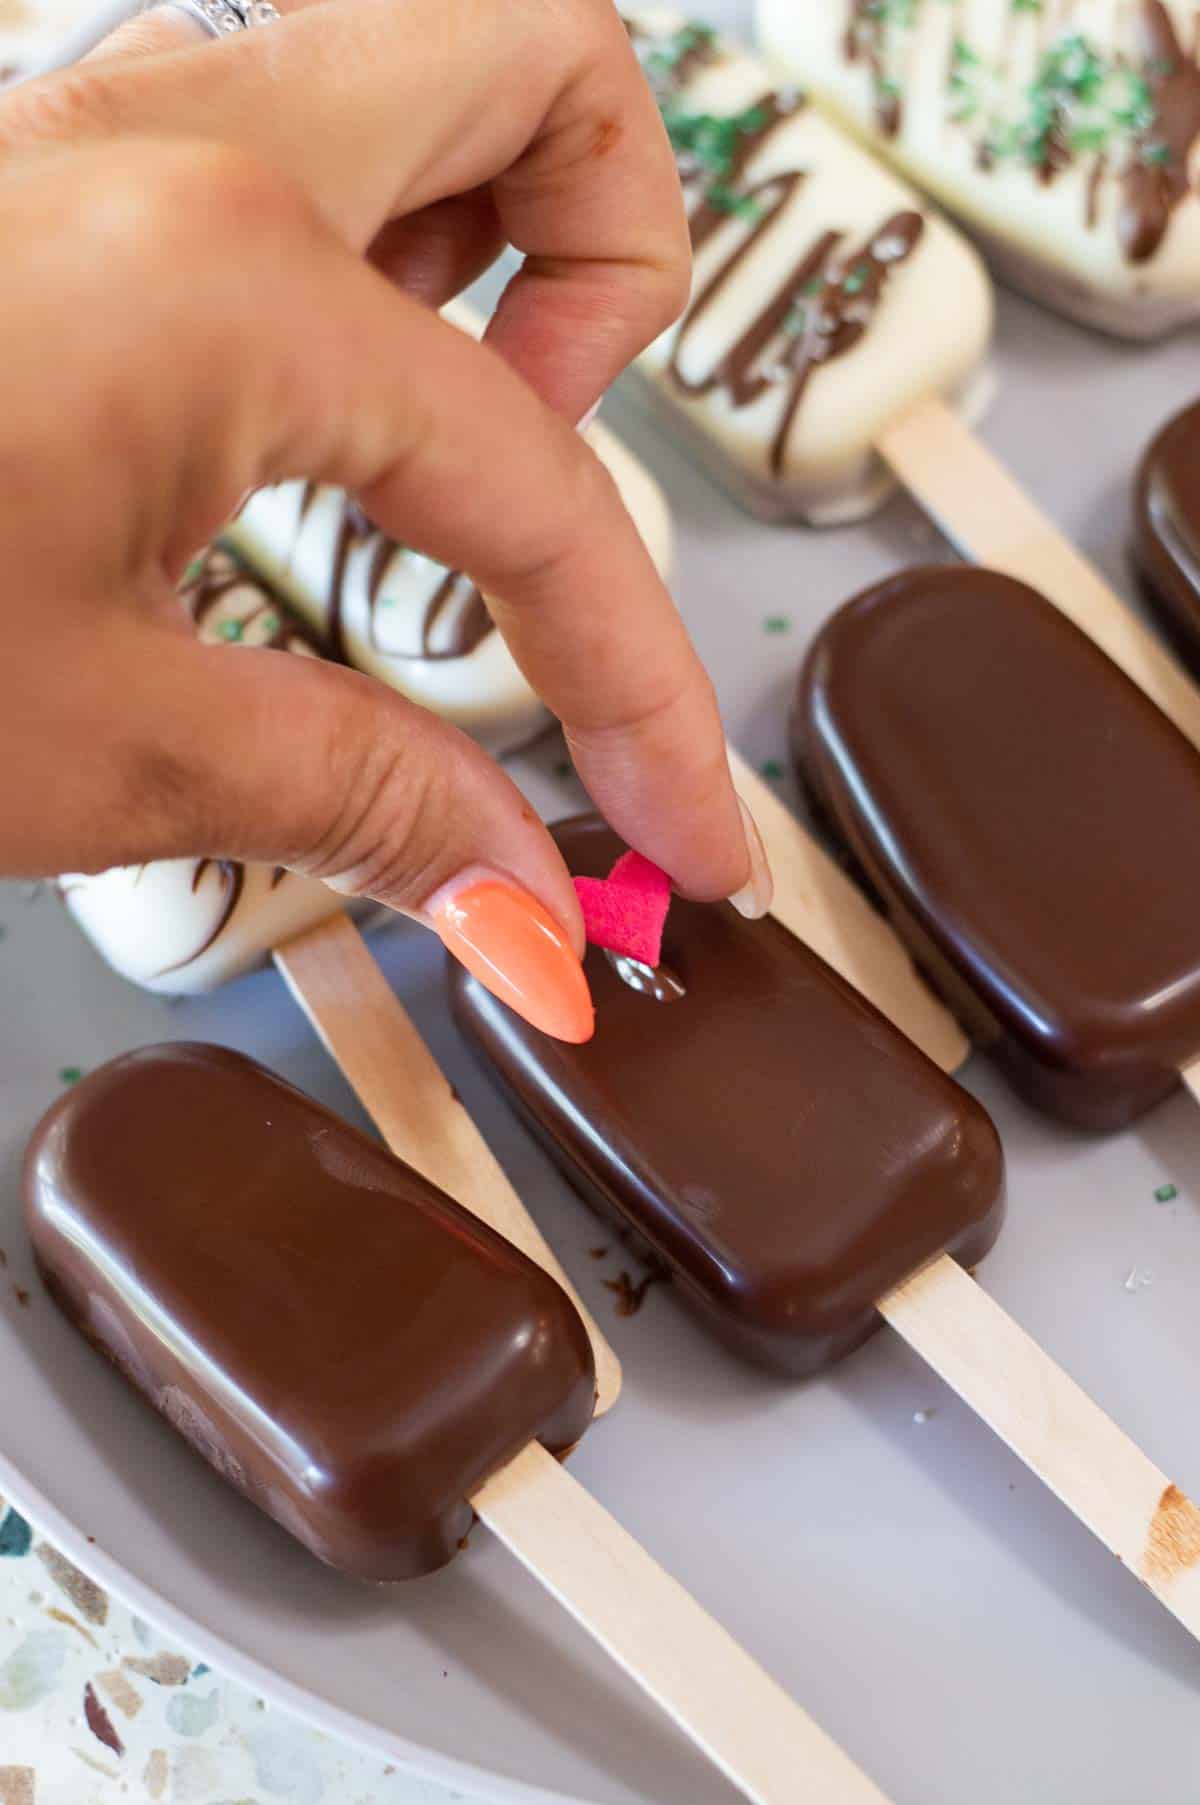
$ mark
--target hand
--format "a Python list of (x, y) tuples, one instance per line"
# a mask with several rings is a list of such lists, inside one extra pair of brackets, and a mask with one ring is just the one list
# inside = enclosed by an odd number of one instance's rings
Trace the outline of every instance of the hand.
[[(80, 66), (0, 97), (0, 248), (6, 404), (0, 417), (0, 537), (6, 577), (0, 607), (0, 872), (35, 874), (188, 854), (275, 861), (447, 927), (446, 900), (488, 871), (549, 910), (552, 981), (575, 986), (582, 924), (556, 847), (509, 780), (470, 741), (374, 681), (333, 665), (197, 645), (173, 593), (182, 567), (253, 487), (299, 474), (348, 487), (380, 527), (478, 581), (519, 664), (563, 724), (579, 773), (612, 825), (692, 896), (764, 907), (765, 868), (753, 858), (731, 784), (712, 690), (612, 484), (572, 426), (685, 301), (689, 262), (678, 185), (653, 104), (610, 0), (337, 0), (221, 42), (170, 9), (138, 20)], [(490, 262), (505, 238), (526, 254), (481, 347), (431, 311)]]

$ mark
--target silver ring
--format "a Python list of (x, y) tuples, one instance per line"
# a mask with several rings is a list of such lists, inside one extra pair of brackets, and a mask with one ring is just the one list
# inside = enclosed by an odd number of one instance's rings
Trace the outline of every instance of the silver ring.
[(280, 19), (281, 14), (271, 0), (158, 0), (159, 5), (174, 7), (197, 20), (212, 36), (221, 37), (274, 23)]

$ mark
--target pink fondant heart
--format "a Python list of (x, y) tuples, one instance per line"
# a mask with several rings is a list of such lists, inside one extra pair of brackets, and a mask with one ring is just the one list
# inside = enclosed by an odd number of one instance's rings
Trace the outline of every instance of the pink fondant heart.
[(580, 901), (589, 942), (655, 967), (660, 961), (663, 932), (671, 898), (670, 881), (666, 873), (635, 851), (627, 851), (615, 864), (606, 880), (577, 876), (573, 880)]

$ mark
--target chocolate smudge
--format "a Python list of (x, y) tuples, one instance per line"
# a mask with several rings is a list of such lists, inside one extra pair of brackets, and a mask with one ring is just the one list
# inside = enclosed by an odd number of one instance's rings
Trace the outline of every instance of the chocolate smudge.
[(1141, 1577), (1152, 1584), (1165, 1585), (1200, 1562), (1200, 1509), (1173, 1484), (1168, 1484), (1161, 1495), (1139, 1565)]

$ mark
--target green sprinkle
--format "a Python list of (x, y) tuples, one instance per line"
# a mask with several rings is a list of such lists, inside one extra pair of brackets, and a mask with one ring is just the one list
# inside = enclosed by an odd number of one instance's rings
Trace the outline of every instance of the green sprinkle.
[(663, 77), (671, 75), (679, 63), (694, 52), (711, 48), (716, 39), (716, 31), (709, 26), (698, 24), (688, 24), (659, 44), (647, 54), (645, 61), (646, 68), (652, 76)]
[(721, 184), (714, 184), (709, 190), (706, 198), (709, 204), (720, 212), (753, 221), (760, 217), (760, 208), (753, 199), (741, 195)]
[(205, 561), (203, 557), (195, 558), (187, 565), (183, 574), (183, 583), (190, 584), (198, 581), (203, 572)]
[(1176, 1199), (1178, 1195), (1177, 1187), (1172, 1183), (1166, 1183), (1156, 1188), (1153, 1195), (1156, 1202), (1161, 1203), (1167, 1203)]
[(778, 635), (789, 631), (792, 623), (788, 617), (777, 615), (767, 617), (764, 621), (764, 630), (769, 634)]
[(774, 759), (767, 759), (760, 767), (760, 774), (765, 778), (772, 781), (780, 780), (785, 775), (783, 763)]
[(866, 286), (869, 276), (869, 268), (864, 265), (859, 265), (844, 277), (841, 285), (844, 292), (851, 295), (859, 293)]
[(273, 612), (267, 612), (261, 618), (261, 624), (264, 632), (268, 634), (274, 634), (279, 631), (281, 623), (278, 615)]
[(1016, 13), (1040, 13), (1043, 8), (1043, 0), (1012, 0), (1012, 10)]
[(229, 619), (220, 623), (218, 629), (219, 637), (228, 642), (237, 642), (243, 638), (243, 623), (235, 619)]
[(83, 1068), (72, 1065), (61, 1068), (58, 1073), (58, 1078), (60, 1083), (67, 1086), (73, 1085), (80, 1081), (83, 1075)]
[(1165, 165), (1169, 160), (1170, 153), (1168, 145), (1162, 142), (1153, 142), (1143, 146), (1141, 150), (1141, 157), (1145, 163), (1153, 165)]

